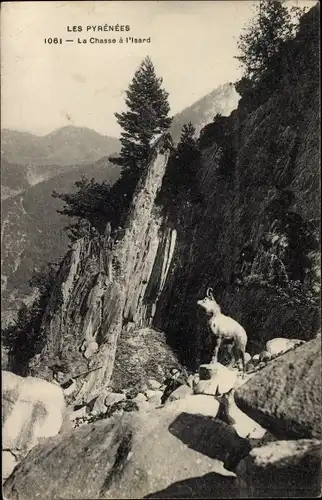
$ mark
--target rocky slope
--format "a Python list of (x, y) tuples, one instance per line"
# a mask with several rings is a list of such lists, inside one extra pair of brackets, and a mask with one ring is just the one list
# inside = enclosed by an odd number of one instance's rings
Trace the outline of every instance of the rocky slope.
[[(136, 395), (108, 392), (101, 400), (99, 414), (90, 403), (67, 414), (58, 436), (57, 434), (63, 416), (57, 410), (57, 391), (61, 390), (58, 386), (31, 377), (23, 378), (4, 372), (4, 388), (13, 400), (6, 409), (4, 438), (7, 446), (2, 453), (7, 474), (3, 489), (7, 499), (26, 500), (35, 496), (43, 498), (115, 498), (245, 498), (316, 497), (320, 490), (321, 480), (321, 441), (308, 438), (304, 429), (304, 439), (280, 441), (234, 405), (221, 412), (222, 403), (236, 385), (243, 383), (237, 372), (217, 363), (199, 366), (199, 384), (182, 385), (171, 394), (164, 404), (160, 404), (160, 385), (154, 380), (147, 380), (148, 390)], [(27, 455), (16, 449), (17, 435), (9, 425), (20, 414), (19, 426), (35, 429), (39, 444), (24, 441), (32, 449)], [(202, 381), (219, 385), (222, 396), (214, 396), (205, 391), (200, 394), (198, 387)], [(37, 401), (46, 409), (47, 435), (56, 437), (42, 439), (45, 426), (39, 426), (44, 415), (30, 410)], [(257, 378), (266, 375), (264, 369), (239, 388), (245, 395), (258, 387)], [(273, 394), (269, 403), (286, 412), (292, 411), (293, 401), (281, 407), (278, 394)], [(42, 386), (46, 390), (37, 396), (35, 391), (15, 390), (22, 385)], [(283, 355), (269, 364), (271, 368), (283, 366), (286, 371), (289, 364)], [(310, 409), (317, 416), (320, 412), (318, 401), (312, 399)], [(259, 387), (259, 398), (266, 395), (266, 387)], [(228, 372), (236, 379), (227, 385)], [(54, 424), (52, 430), (47, 426), (51, 419)], [(276, 423), (281, 418), (275, 414)], [(90, 414), (85, 410), (91, 406)], [(30, 433), (23, 437), (30, 439)]]
[(251, 353), (260, 350), (267, 340), (277, 336), (284, 337), (312, 338), (319, 326), (319, 308), (318, 297), (320, 282), (319, 224), (320, 218), (319, 165), (319, 96), (318, 5), (303, 17), (298, 38), (288, 43), (276, 66), (275, 73), (269, 72), (258, 91), (242, 97), (237, 108), (228, 118), (206, 126), (201, 132), (200, 143), (202, 154), (198, 188), (204, 200), (196, 206), (181, 206), (169, 220), (177, 232), (177, 243), (172, 267), (155, 315), (155, 324), (166, 332), (173, 346), (181, 349), (182, 358), (186, 363), (197, 362), (210, 354), (206, 345), (204, 316), (196, 310), (196, 301), (204, 296), (207, 287), (212, 285), (215, 297), (222, 307), (223, 312), (233, 317), (245, 327), (249, 340), (248, 349)]
[[(176, 213), (156, 202), (166, 166), (168, 153), (161, 152), (160, 145), (156, 146), (156, 156), (143, 176), (133, 201), (127, 225), (116, 240), (93, 238), (78, 241), (63, 261), (56, 286), (42, 325), (45, 347), (33, 364), (34, 374), (50, 377), (48, 366), (54, 359), (65, 358), (72, 373), (82, 370), (88, 362), (79, 351), (83, 343), (98, 346), (97, 354), (91, 353), (91, 361), (104, 366), (103, 370), (90, 375), (79, 395), (88, 397), (92, 389), (108, 383), (112, 374), (117, 338), (122, 331), (133, 331), (138, 328), (153, 325), (166, 332), (169, 344), (178, 350), (181, 361), (193, 367), (209, 359), (210, 349), (204, 317), (197, 310), (196, 302), (205, 292), (206, 286), (213, 285), (215, 296), (224, 311), (242, 323), (249, 336), (248, 350), (252, 353), (262, 349), (268, 339), (277, 337), (313, 338), (318, 327), (319, 309), (313, 296), (304, 290), (319, 286), (319, 254), (313, 249), (310, 256), (311, 274), (306, 278), (300, 250), (295, 244), (305, 225), (319, 220), (319, 102), (318, 55), (318, 6), (303, 17), (299, 36), (287, 45), (279, 61), (283, 69), (274, 85), (269, 86), (250, 97), (244, 96), (235, 112), (221, 121), (223, 134), (218, 135), (218, 123), (210, 124), (202, 131), (200, 141), (202, 156), (198, 186), (203, 198), (202, 204), (185, 203)], [(240, 261), (246, 247), (253, 257)], [(293, 227), (294, 236), (284, 226)], [(288, 63), (296, 59), (297, 66)], [(281, 272), (287, 283), (281, 281)], [(304, 287), (307, 278), (310, 286)]]
[[(119, 168), (109, 163), (104, 155), (117, 153), (120, 145), (116, 139), (103, 136), (87, 128), (65, 127), (43, 137), (38, 137), (31, 134), (6, 130), (2, 131), (1, 185), (2, 193), (2, 279), (3, 301), (2, 306), (7, 323), (12, 320), (22, 301), (29, 301), (32, 292), (26, 284), (33, 272), (50, 262), (59, 261), (67, 250), (68, 240), (62, 228), (71, 221), (55, 212), (61, 203), (51, 197), (51, 192), (55, 190), (65, 192), (72, 191), (74, 182), (80, 179), (82, 175), (95, 178), (97, 182), (106, 180), (112, 183), (118, 178)], [(219, 112), (226, 116), (237, 105), (238, 95), (233, 87), (227, 84), (216, 89), (174, 117), (171, 132), (175, 142), (179, 139), (182, 126), (189, 121), (195, 124), (197, 132)]]
[[(44, 446), (38, 446), (31, 451), (25, 461), (20, 463), (5, 485), (4, 492), (10, 498), (30, 500), (36, 491), (44, 499), (54, 498), (58, 495), (62, 498), (135, 498), (142, 499), (168, 487), (177, 481), (187, 482), (191, 481), (191, 487), (198, 496), (198, 484), (204, 475), (209, 474), (208, 496), (211, 488), (218, 493), (208, 498), (219, 498), (227, 490), (233, 494), (228, 498), (238, 498), (238, 491), (235, 487), (234, 473), (227, 469), (237, 453), (242, 457), (247, 455), (249, 448), (247, 441), (238, 437), (227, 425), (210, 417), (199, 414), (195, 415), (178, 411), (172, 403), (168, 408), (147, 412), (129, 413), (120, 418), (115, 417), (82, 427), (71, 433), (50, 439)], [(190, 490), (187, 484), (184, 499)]]
[(2, 201), (1, 238), (2, 311), (4, 323), (10, 321), (15, 315), (22, 302), (28, 300), (34, 290), (28, 286), (28, 282), (35, 272), (45, 267), (48, 262), (59, 262), (68, 249), (69, 240), (63, 228), (71, 222), (68, 218), (57, 213), (57, 209), (62, 208), (62, 202), (51, 196), (53, 191), (64, 192), (71, 192), (74, 188), (74, 183), (84, 175), (88, 178), (94, 177), (98, 181), (107, 181), (112, 185), (118, 178), (120, 169), (109, 162), (106, 157), (90, 165), (76, 165), (68, 168), (60, 167), (63, 171), (49, 179), (23, 190), (20, 194)]
[(123, 329), (130, 330), (139, 325), (149, 325), (153, 318), (155, 302), (164, 285), (174, 247), (175, 233), (168, 229), (161, 231), (162, 216), (155, 206), (155, 199), (161, 186), (169, 152), (162, 149), (162, 137), (156, 146), (149, 165), (141, 180), (133, 197), (131, 210), (126, 226), (118, 239), (111, 240), (107, 231), (104, 237), (96, 236), (77, 241), (63, 260), (51, 298), (43, 321), (44, 349), (32, 362), (32, 372), (50, 379), (52, 374), (49, 367), (54, 362), (65, 362), (70, 372), (76, 374), (92, 364), (96, 366), (102, 365), (102, 369), (89, 375), (76, 397), (80, 401), (92, 397), (99, 392), (100, 388), (109, 384), (112, 373), (118, 337)]

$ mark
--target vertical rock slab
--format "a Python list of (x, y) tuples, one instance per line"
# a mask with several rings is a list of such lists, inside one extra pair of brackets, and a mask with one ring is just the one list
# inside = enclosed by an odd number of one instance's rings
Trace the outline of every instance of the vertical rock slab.
[[(55, 288), (51, 296), (42, 325), (43, 334), (46, 339), (45, 346), (41, 353), (32, 360), (31, 367), (33, 374), (51, 380), (52, 374), (50, 367), (57, 363), (66, 365), (70, 376), (74, 376), (91, 368), (101, 366), (100, 369), (76, 380), (77, 388), (73, 397), (74, 403), (83, 403), (99, 394), (101, 389), (109, 384), (113, 369), (117, 342), (124, 325), (130, 322), (134, 325), (145, 326), (146, 320), (146, 289), (152, 287), (150, 280), (157, 282), (157, 297), (169, 268), (174, 242), (170, 235), (170, 243), (164, 244), (161, 228), (162, 218), (155, 208), (155, 200), (161, 186), (170, 151), (164, 150), (162, 138), (152, 151), (150, 160), (143, 172), (134, 194), (128, 217), (122, 232), (118, 239), (112, 240), (108, 230), (102, 235), (92, 235), (76, 241), (62, 263)], [(157, 255), (160, 260), (160, 247), (162, 252), (159, 274), (152, 273)]]

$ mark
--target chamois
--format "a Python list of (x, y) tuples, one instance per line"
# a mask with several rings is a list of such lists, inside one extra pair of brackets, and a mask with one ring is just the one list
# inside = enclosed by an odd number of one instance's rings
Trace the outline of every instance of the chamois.
[(238, 358), (241, 357), (243, 366), (243, 377), (246, 370), (245, 354), (247, 341), (247, 335), (243, 327), (236, 321), (230, 317), (221, 313), (221, 308), (214, 298), (212, 288), (208, 288), (206, 294), (205, 298), (197, 301), (197, 304), (204, 308), (207, 314), (211, 316), (208, 323), (212, 333), (216, 339), (216, 344), (211, 362), (215, 364), (218, 360), (218, 356), (219, 350), (223, 341), (232, 341), (233, 344), (232, 349), (232, 359), (231, 364), (233, 364), (235, 356)]

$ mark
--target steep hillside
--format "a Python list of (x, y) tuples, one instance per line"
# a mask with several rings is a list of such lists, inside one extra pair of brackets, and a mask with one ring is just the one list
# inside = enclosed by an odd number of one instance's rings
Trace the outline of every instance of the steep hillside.
[(237, 106), (240, 97), (232, 84), (227, 83), (216, 88), (213, 91), (197, 101), (193, 104), (176, 115), (175, 116), (170, 130), (175, 142), (177, 142), (180, 136), (183, 125), (190, 122), (196, 127), (197, 136), (205, 125), (212, 121), (217, 113), (227, 117)]
[(57, 213), (57, 209), (62, 208), (62, 203), (51, 196), (53, 191), (64, 192), (73, 191), (75, 182), (84, 175), (89, 178), (95, 177), (97, 182), (107, 180), (111, 185), (119, 178), (120, 169), (109, 162), (105, 157), (95, 163), (88, 165), (75, 166), (71, 169), (46, 181), (42, 182), (7, 200), (2, 202), (2, 238), (1, 242), (2, 250), (2, 310), (4, 320), (11, 318), (10, 310), (16, 311), (19, 306), (21, 299), (30, 293), (30, 289), (27, 283), (34, 271), (43, 267), (49, 262), (56, 262), (60, 260), (68, 249), (68, 239), (63, 229), (71, 220)]
[(10, 163), (3, 159), (2, 158), (1, 165), (1, 200), (4, 200), (13, 196), (14, 196), (29, 187), (29, 183), (27, 178), (25, 166)]
[(119, 143), (118, 139), (102, 135), (93, 130), (83, 127), (66, 126), (44, 136), (38, 136), (25, 132), (21, 132), (5, 129), (1, 130), (1, 158), (11, 163), (31, 166), (68, 165), (85, 164), (99, 160), (101, 158), (119, 150)]
[(171, 217), (171, 225), (177, 230), (178, 236), (171, 275), (164, 289), (155, 320), (157, 326), (167, 331), (170, 342), (181, 351), (185, 362), (194, 364), (208, 356), (210, 352), (204, 315), (196, 308), (196, 301), (204, 295), (207, 287), (212, 286), (217, 300), (225, 313), (236, 319), (245, 327), (249, 337), (248, 349), (254, 352), (273, 337), (297, 337), (307, 339), (316, 333), (319, 323), (318, 293), (320, 288), (319, 224), (320, 220), (319, 161), (320, 118), (319, 109), (319, 7), (317, 6), (302, 18), (300, 31), (296, 39), (287, 44), (275, 65), (275, 71), (269, 71), (256, 90), (249, 93), (245, 91), (237, 109), (227, 118), (208, 125), (202, 130), (200, 140), (202, 155), (198, 187), (203, 196), (203, 205), (186, 209), (178, 222), (177, 215)]
[(76, 168), (77, 171), (77, 165), (26, 165), (9, 163), (2, 157), (1, 164), (1, 199), (5, 200), (14, 196), (34, 185), (38, 183), (54, 177), (60, 174), (66, 173)]
[(85, 385), (79, 380), (79, 391), (76, 397), (77, 401), (88, 400), (100, 393), (101, 389), (109, 384), (112, 375), (118, 339), (124, 327), (129, 331), (143, 323), (150, 323), (152, 313), (153, 299), (148, 307), (144, 298), (152, 274), (160, 292), (165, 282), (171, 258), (173, 236), (171, 231), (161, 232), (162, 217), (155, 207), (155, 200), (161, 185), (169, 154), (163, 146), (163, 138), (159, 139), (147, 168), (139, 182), (132, 201), (131, 210), (123, 231), (115, 240), (111, 239), (108, 228), (104, 236), (84, 237), (75, 243), (62, 262), (50, 300), (42, 322), (43, 350), (33, 358), (31, 365), (32, 372), (50, 380), (52, 376), (51, 366), (55, 363), (64, 363), (68, 371), (75, 374), (98, 362), (102, 369), (89, 375)]

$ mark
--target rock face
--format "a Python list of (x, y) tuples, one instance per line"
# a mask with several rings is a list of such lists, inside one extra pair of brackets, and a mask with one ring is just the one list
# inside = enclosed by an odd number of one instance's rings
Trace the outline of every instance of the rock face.
[[(57, 165), (43, 166), (28, 165), (26, 155), (22, 165), (6, 164), (2, 155), (1, 160), (1, 191), (7, 172), (11, 177), (17, 168), (22, 174), (27, 185), (21, 186), (22, 190), (16, 191), (16, 195), (6, 200), (2, 197), (1, 204), (2, 252), (2, 304), (3, 324), (8, 324), (19, 308), (23, 299), (27, 303), (32, 297), (34, 289), (26, 284), (37, 269), (42, 269), (49, 262), (59, 262), (68, 250), (69, 240), (64, 227), (68, 222), (66, 217), (60, 215), (55, 211), (61, 208), (61, 202), (51, 196), (53, 191), (62, 192), (71, 192), (74, 188), (74, 183), (84, 175), (94, 177), (97, 183), (105, 181), (111, 185), (117, 180), (120, 174), (120, 168), (111, 164), (106, 157), (94, 163), (75, 165), (75, 156), (70, 166)], [(67, 148), (70, 142), (66, 142)]]
[[(168, 158), (169, 150), (163, 150), (162, 137), (155, 147), (148, 166), (142, 176), (133, 197), (128, 219), (123, 232), (117, 239), (111, 240), (107, 231), (105, 236), (96, 235), (77, 240), (62, 263), (55, 288), (51, 296), (42, 325), (42, 332), (46, 338), (44, 350), (31, 361), (31, 372), (50, 380), (52, 375), (47, 366), (64, 361), (72, 375), (86, 370), (88, 366), (103, 366), (100, 370), (92, 373), (82, 380), (78, 379), (78, 390), (75, 396), (75, 403), (80, 404), (99, 394), (101, 389), (109, 384), (112, 374), (118, 338), (126, 324), (131, 329), (142, 322), (148, 325), (151, 321), (158, 297), (164, 285), (169, 268), (175, 244), (175, 232), (168, 228), (161, 232), (162, 218), (155, 207), (155, 200), (161, 185)], [(95, 344), (95, 353), (91, 348)]]
[[(236, 319), (246, 330), (248, 337), (247, 351), (251, 354), (262, 351), (267, 341), (275, 337), (296, 338), (307, 340), (314, 338), (319, 324), (319, 298), (314, 291), (315, 301), (311, 299), (311, 291), (320, 289), (320, 252), (318, 242), (308, 256), (312, 266), (312, 277), (306, 276), (301, 260), (283, 249), (285, 244), (300, 251), (299, 237), (308, 227), (313, 240), (319, 241), (320, 203), (319, 176), (320, 172), (319, 144), (320, 140), (319, 89), (319, 7), (317, 4), (303, 17), (297, 39), (290, 42), (277, 63), (278, 75), (269, 75), (258, 92), (241, 98), (237, 110), (222, 121), (224, 140), (220, 140), (219, 123), (210, 123), (201, 131), (200, 142), (202, 159), (196, 188), (204, 200), (196, 206), (183, 207), (179, 217), (172, 219), (178, 235), (172, 270), (157, 307), (156, 326), (167, 333), (174, 347), (180, 348), (182, 359), (194, 369), (202, 363), (211, 361), (211, 345), (206, 346), (208, 336), (206, 323), (192, 305), (205, 295), (206, 288), (212, 285), (215, 298), (222, 308), (222, 312)], [(283, 265), (288, 279), (288, 285), (282, 282)], [(272, 260), (282, 269), (273, 268)], [(292, 225), (293, 236), (289, 231), (288, 224)], [(302, 304), (298, 309), (297, 300)]]
[(170, 407), (145, 413), (138, 412), (84, 426), (67, 435), (50, 439), (47, 443), (34, 448), (17, 468), (4, 485), (4, 494), (10, 498), (14, 495), (15, 500), (30, 500), (35, 498), (35, 493), (44, 500), (59, 497), (63, 499), (111, 498), (129, 498), (140, 499), (164, 489), (178, 481), (186, 481), (196, 477), (211, 473), (213, 491), (225, 484), (226, 490), (233, 494), (235, 475), (231, 470), (250, 450), (248, 443), (237, 436), (229, 426), (213, 418), (189, 414), (174, 409)]
[(292, 498), (315, 497), (321, 493), (321, 442), (317, 440), (308, 440), (302, 439), (294, 441), (279, 441), (268, 444), (259, 448), (253, 448), (249, 455), (239, 463), (237, 468), (238, 482), (240, 488), (241, 498), (283, 498), (288, 497)]
[(2, 433), (3, 438), (2, 445), (3, 449), (21, 449), (28, 450), (37, 444), (39, 439), (56, 435), (60, 430), (63, 423), (65, 411), (65, 403), (62, 389), (58, 386), (47, 382), (43, 380), (31, 377), (23, 378), (6, 371), (2, 371), (2, 424), (3, 428)]
[(321, 339), (317, 338), (299, 347), (293, 351), (287, 353), (272, 361), (236, 391), (236, 400), (241, 409), (247, 413), (263, 426), (282, 438), (286, 436), (292, 438), (316, 438), (321, 437)]

